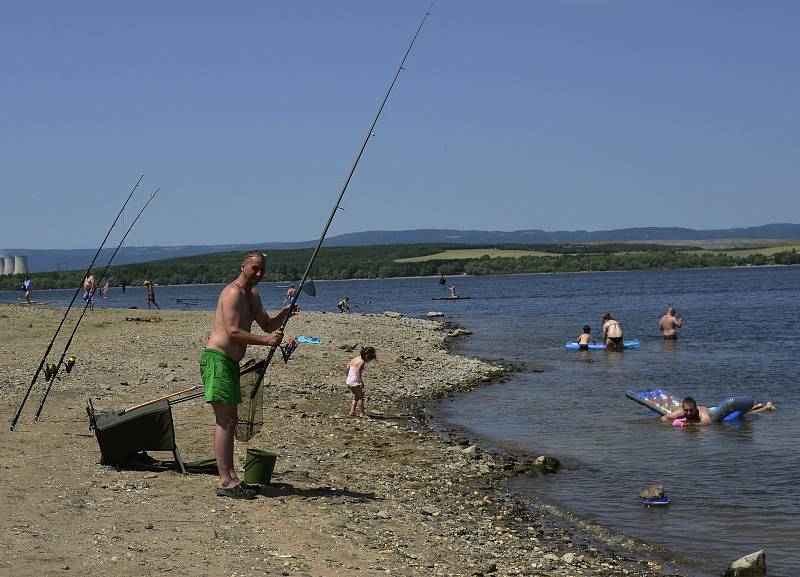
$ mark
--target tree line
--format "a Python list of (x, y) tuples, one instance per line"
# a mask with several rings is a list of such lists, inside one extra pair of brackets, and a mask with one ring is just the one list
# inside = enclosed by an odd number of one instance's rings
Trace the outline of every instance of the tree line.
[[(757, 253), (732, 256), (723, 252), (713, 252), (694, 254), (684, 251), (693, 248), (645, 244), (637, 245), (610, 243), (602, 244), (524, 245), (471, 245), (437, 244), (383, 245), (322, 248), (311, 274), (314, 279), (358, 279), (468, 274), (473, 275), (491, 275), (537, 273), (558, 273), (588, 271), (612, 271), (800, 264), (800, 254), (794, 249), (769, 255)], [(109, 272), (112, 286), (141, 286), (146, 280), (163, 285), (218, 283), (230, 282), (238, 273), (244, 252), (227, 252), (110, 267)], [(265, 281), (299, 280), (312, 253), (312, 249), (268, 250)], [(493, 248), (547, 251), (554, 256), (488, 257), (410, 262), (395, 262), (400, 259), (436, 254), (446, 249)], [(34, 289), (77, 288), (82, 281), (85, 271), (54, 271), (30, 274)], [(23, 275), (0, 276), (0, 290), (19, 290), (24, 279)], [(98, 278), (104, 267), (98, 267), (93, 272)]]

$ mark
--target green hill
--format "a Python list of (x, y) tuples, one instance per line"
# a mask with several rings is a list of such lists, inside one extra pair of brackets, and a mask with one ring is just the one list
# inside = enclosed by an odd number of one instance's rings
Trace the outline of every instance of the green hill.
[[(318, 256), (312, 274), (314, 279), (356, 279), (423, 276), (469, 274), (473, 275), (632, 270), (800, 264), (800, 256), (795, 247), (780, 247), (740, 250), (702, 250), (695, 246), (670, 246), (646, 243), (575, 243), (555, 245), (551, 244), (467, 245), (445, 244), (399, 244), (366, 246), (324, 247)], [(110, 271), (113, 286), (119, 286), (123, 280), (130, 286), (141, 285), (146, 279), (158, 284), (194, 284), (230, 282), (237, 274), (244, 251), (200, 255), (112, 267)], [(295, 280), (300, 278), (312, 253), (312, 249), (268, 250), (265, 281)], [(84, 271), (61, 271), (31, 274), (35, 289), (79, 287)], [(0, 277), (0, 290), (16, 290), (22, 282), (20, 275)], [(103, 269), (98, 267), (94, 271), (98, 277)]]

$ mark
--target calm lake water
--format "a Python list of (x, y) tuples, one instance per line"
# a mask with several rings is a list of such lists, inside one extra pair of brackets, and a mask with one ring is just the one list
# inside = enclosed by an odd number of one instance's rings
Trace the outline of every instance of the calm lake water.
[[(800, 504), (794, 494), (800, 475), (800, 459), (796, 445), (800, 429), (796, 416), (800, 399), (800, 349), (796, 325), (800, 319), (800, 267), (759, 268), (454, 278), (458, 292), (471, 300), (431, 302), (430, 298), (447, 292), (431, 279), (316, 282), (317, 298), (300, 297), (303, 309), (333, 311), (340, 296), (349, 295), (354, 310), (364, 312), (395, 310), (415, 317), (436, 309), (476, 333), (457, 346), (460, 353), (521, 363), (527, 368), (504, 382), (485, 386), (436, 406), (438, 420), (488, 444), (557, 456), (566, 467), (556, 475), (517, 479), (514, 487), (522, 493), (549, 502), (587, 520), (665, 548), (674, 555), (700, 562), (689, 574), (709, 574), (742, 555), (765, 548), (770, 576), (796, 576), (800, 567)], [(654, 414), (624, 397), (625, 388), (666, 387), (678, 397), (693, 395), (702, 405), (739, 395), (774, 401), (780, 410), (720, 425), (679, 429), (659, 422)], [(626, 338), (641, 339), (641, 349), (622, 353), (564, 351), (564, 342), (576, 338), (585, 323), (598, 335), (603, 313), (610, 312), (622, 323)], [(213, 309), (221, 285), (156, 287), (157, 300), (163, 308), (182, 308), (176, 299), (197, 298), (197, 308)], [(662, 342), (657, 327), (658, 319), (671, 304), (685, 320), (678, 342)], [(143, 287), (128, 288), (124, 294), (116, 287), (97, 306), (146, 308)], [(638, 491), (651, 483), (663, 484), (673, 503), (664, 509), (646, 509), (639, 504)], [(266, 307), (279, 307), (286, 291), (275, 283), (266, 283), (260, 288)], [(75, 291), (34, 291), (35, 299), (66, 306)], [(22, 293), (0, 293), (0, 302), (15, 302)]]

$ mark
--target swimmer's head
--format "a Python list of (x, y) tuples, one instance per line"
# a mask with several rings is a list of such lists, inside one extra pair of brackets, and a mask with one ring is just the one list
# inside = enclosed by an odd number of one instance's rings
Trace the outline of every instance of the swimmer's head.
[(675, 308), (673, 307), (669, 307), (667, 313), (669, 315), (674, 316), (676, 312)]
[(682, 407), (685, 418), (689, 421), (700, 421), (699, 410), (696, 401), (691, 397), (685, 397), (682, 402)]
[(591, 332), (591, 329), (589, 325), (584, 325), (583, 329), (583, 333), (588, 334)]

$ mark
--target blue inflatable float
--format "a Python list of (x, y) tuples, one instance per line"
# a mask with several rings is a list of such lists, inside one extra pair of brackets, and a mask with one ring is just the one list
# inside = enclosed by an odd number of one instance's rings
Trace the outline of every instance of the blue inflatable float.
[(648, 506), (665, 506), (670, 503), (670, 499), (666, 495), (659, 499), (652, 499), (642, 498), (642, 504)]
[[(678, 397), (661, 388), (655, 388), (640, 391), (626, 390), (625, 395), (630, 399), (661, 415), (669, 413), (682, 407), (682, 397)], [(755, 401), (749, 397), (728, 397), (716, 406), (709, 407), (709, 414), (713, 422), (729, 421), (740, 417), (747, 412), (751, 410)]]
[[(640, 340), (628, 340), (623, 342), (623, 349), (636, 349), (640, 348)], [(591, 350), (603, 350), (607, 347), (602, 343), (589, 343), (588, 347), (590, 351)], [(577, 342), (569, 342), (565, 344), (565, 349), (570, 350), (579, 350), (580, 346)]]

